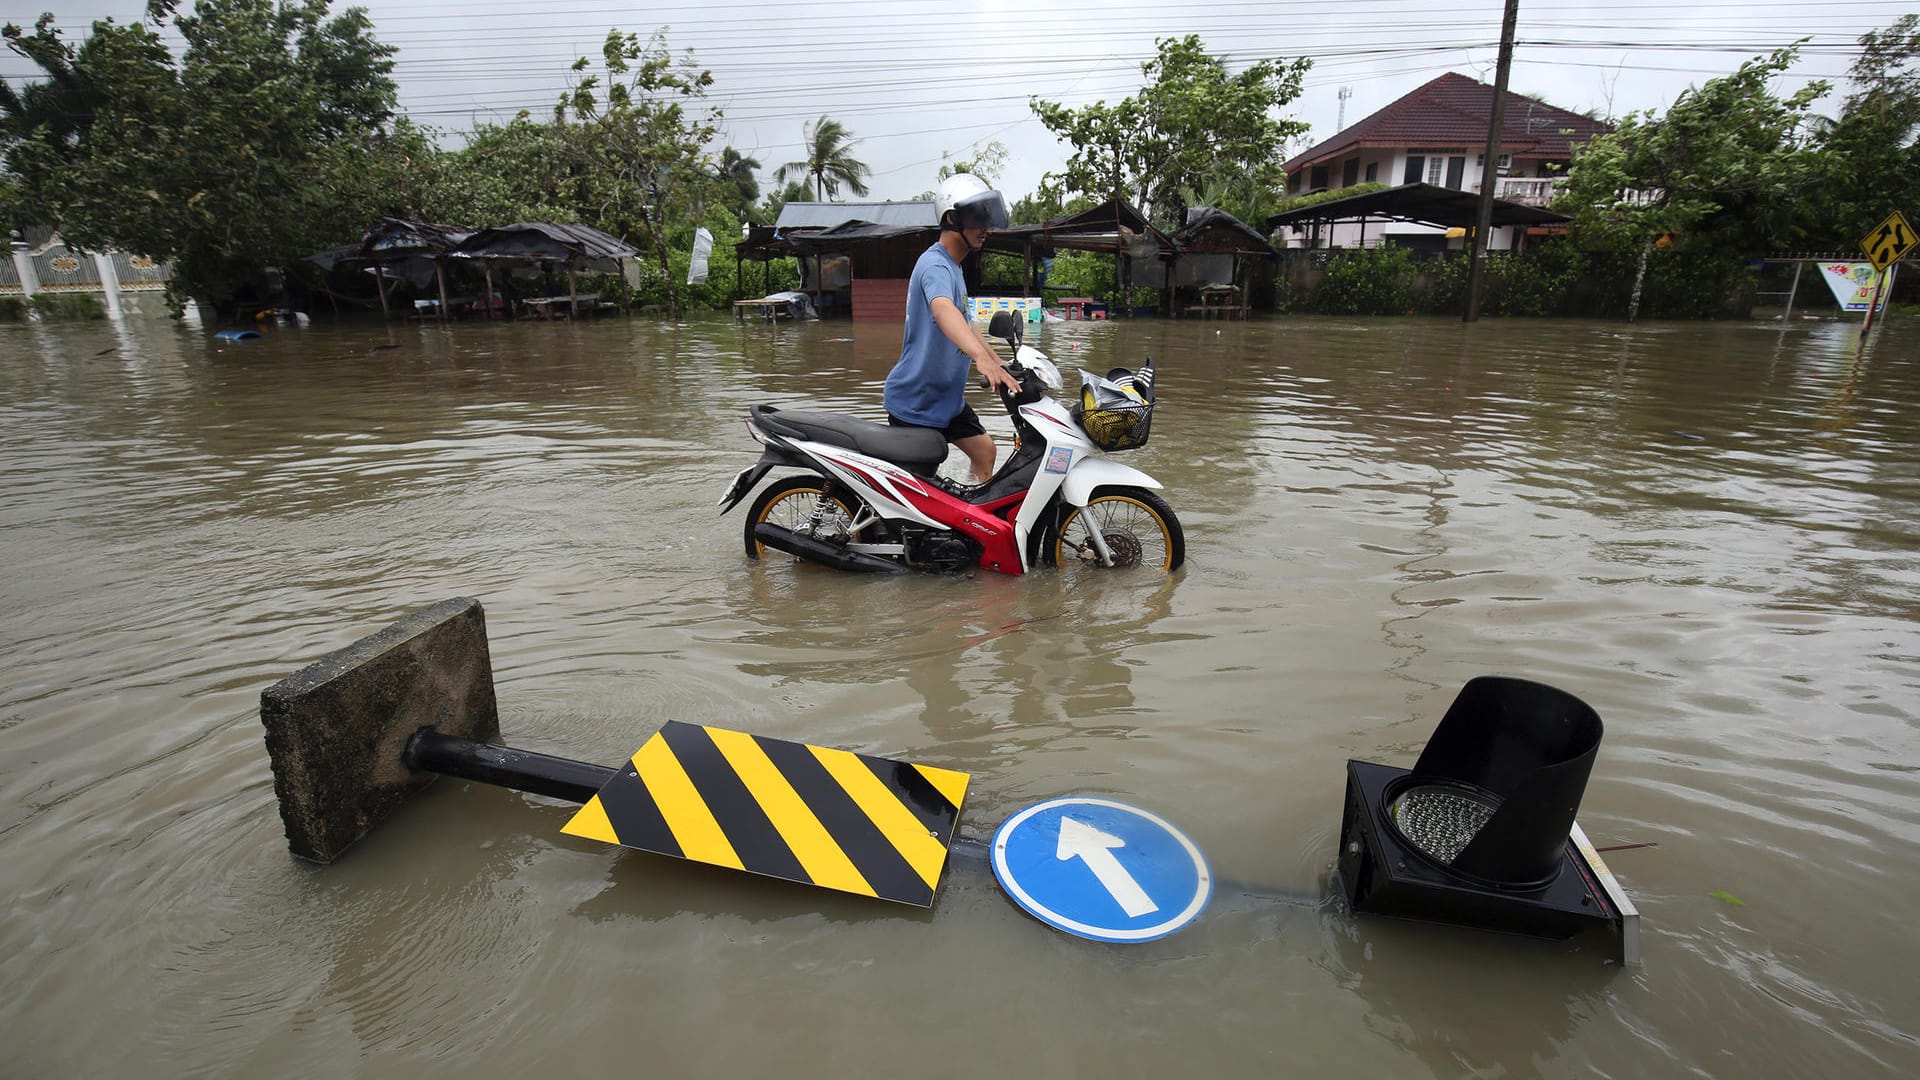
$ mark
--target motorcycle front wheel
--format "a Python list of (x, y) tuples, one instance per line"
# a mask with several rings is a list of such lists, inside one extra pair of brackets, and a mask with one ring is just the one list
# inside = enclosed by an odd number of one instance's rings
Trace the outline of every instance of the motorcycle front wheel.
[(763, 521), (806, 535), (818, 524), (817, 538), (831, 542), (855, 539), (851, 529), (856, 510), (845, 497), (828, 491), (826, 481), (819, 476), (802, 475), (784, 478), (768, 486), (751, 504), (745, 521), (744, 536), (745, 553), (749, 559), (761, 559), (774, 550), (761, 543), (755, 536), (755, 526)]
[(1084, 507), (1061, 506), (1056, 521), (1042, 529), (1038, 537), (1039, 562), (1048, 566), (1081, 565), (1100, 568), (1099, 557), (1090, 539), (1090, 530), (1098, 529), (1114, 559), (1114, 568), (1149, 568), (1171, 573), (1184, 563), (1184, 531), (1169, 504), (1154, 492), (1136, 487), (1109, 487), (1099, 489)]

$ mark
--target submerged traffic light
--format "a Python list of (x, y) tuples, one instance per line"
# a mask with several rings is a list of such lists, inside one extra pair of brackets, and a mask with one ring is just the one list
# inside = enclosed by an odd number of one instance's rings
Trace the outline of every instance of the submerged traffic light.
[(1590, 928), (1612, 927), (1619, 935), (1622, 962), (1638, 963), (1638, 914), (1574, 821), (1603, 732), (1595, 710), (1564, 690), (1520, 679), (1486, 676), (1469, 680), (1448, 710), (1412, 770), (1349, 760), (1338, 866), (1341, 890), (1354, 913), (1380, 914), (1562, 939)]

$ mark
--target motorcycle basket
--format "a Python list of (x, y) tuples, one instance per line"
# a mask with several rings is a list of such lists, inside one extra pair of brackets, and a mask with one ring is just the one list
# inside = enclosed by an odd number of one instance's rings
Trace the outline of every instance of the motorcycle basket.
[(1090, 392), (1074, 403), (1070, 411), (1074, 419), (1086, 432), (1090, 440), (1103, 451), (1113, 452), (1140, 448), (1148, 442), (1154, 402), (1131, 402), (1124, 404), (1089, 404)]

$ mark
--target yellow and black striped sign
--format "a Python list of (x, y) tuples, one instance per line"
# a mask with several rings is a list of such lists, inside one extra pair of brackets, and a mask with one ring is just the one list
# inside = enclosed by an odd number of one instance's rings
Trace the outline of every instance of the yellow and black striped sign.
[(924, 907), (932, 904), (970, 776), (959, 772), (669, 720), (562, 829), (565, 833), (627, 847)]

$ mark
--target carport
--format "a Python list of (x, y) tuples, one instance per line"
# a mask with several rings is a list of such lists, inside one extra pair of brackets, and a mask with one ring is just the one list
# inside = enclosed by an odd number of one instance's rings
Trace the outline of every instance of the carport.
[[(1371, 220), (1392, 221), (1471, 230), (1478, 221), (1480, 193), (1418, 183), (1327, 201), (1270, 216), (1265, 222), (1270, 233), (1278, 228), (1305, 228), (1337, 222), (1358, 221), (1361, 227), (1361, 247), (1365, 246), (1365, 227)], [(1525, 229), (1531, 227), (1564, 225), (1572, 220), (1569, 216), (1518, 202), (1494, 199), (1491, 227)], [(1520, 250), (1525, 233), (1517, 233), (1509, 249)]]

